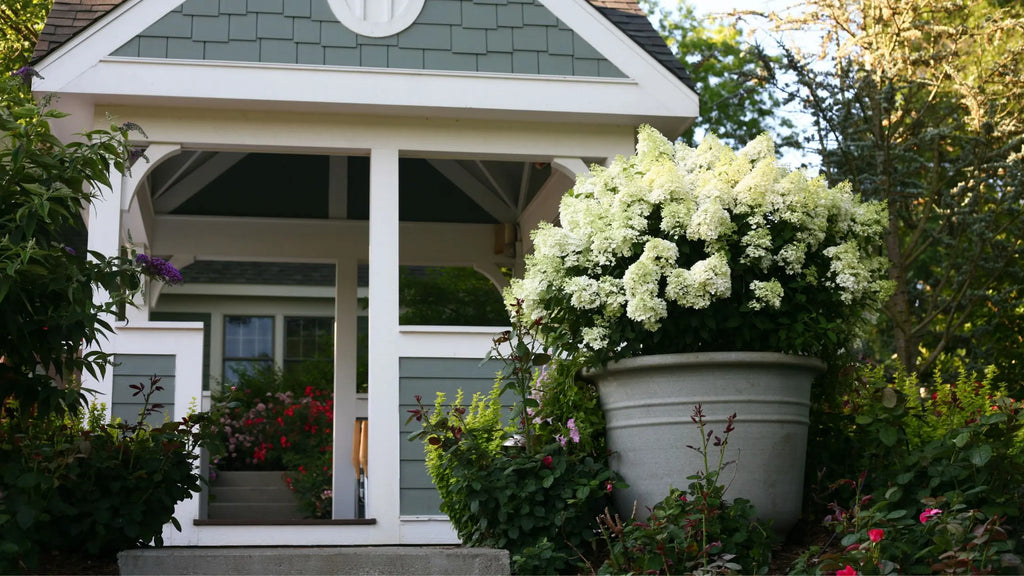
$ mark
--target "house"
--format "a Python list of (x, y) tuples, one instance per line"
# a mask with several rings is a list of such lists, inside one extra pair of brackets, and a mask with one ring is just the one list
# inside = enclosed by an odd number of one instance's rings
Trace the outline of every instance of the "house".
[[(288, 526), (235, 526), (205, 523), (201, 498), (181, 503), (176, 513), (183, 530), (164, 533), (168, 545), (420, 544), (457, 542), (446, 517), (417, 508), (415, 493), (432, 489), (410, 481), (417, 473), (399, 429), (416, 385), (452, 385), (453, 377), (481, 378), (475, 370), (490, 344), (493, 327), (399, 326), (398, 266), (471, 266), (502, 286), (501, 268), (520, 268), (530, 247), (529, 232), (542, 220), (556, 220), (558, 200), (589, 167), (632, 152), (636, 127), (645, 122), (674, 137), (691, 124), (698, 111), (697, 98), (684, 71), (632, 0), (107, 0), (56, 0), (37, 47), (35, 92), (58, 94), (60, 108), (73, 115), (53, 126), (60, 136), (130, 120), (144, 129), (137, 142), (148, 158), (117, 179), (88, 212), (89, 248), (113, 254), (124, 244), (209, 273), (247, 266), (329, 270), (330, 282), (281, 282), (283, 271), (268, 283), (194, 282), (178, 288), (147, 285), (145, 299), (104, 346), (121, 365), (98, 382), (87, 382), (118, 410), (118, 382), (158, 372), (170, 383), (167, 401), (176, 418), (201, 398), (206, 373), (224, 374), (230, 363), (261, 360), (241, 350), (277, 349), (285, 318), (333, 318), (335, 389), (335, 494), (355, 493), (347, 456), (359, 407), (355, 385), (358, 317), (366, 317), (368, 348), (369, 473), (365, 519), (357, 519), (352, 501), (335, 496), (334, 520)], [(296, 308), (227, 328), (227, 318), (262, 316), (239, 308), (241, 302), (275, 300)], [(360, 265), (366, 272), (367, 314), (358, 307)]]

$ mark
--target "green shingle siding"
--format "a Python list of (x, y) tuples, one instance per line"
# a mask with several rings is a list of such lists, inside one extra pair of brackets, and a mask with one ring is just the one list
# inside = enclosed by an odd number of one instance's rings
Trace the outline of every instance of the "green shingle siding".
[[(481, 366), (477, 359), (400, 358), (399, 413), (407, 414), (406, 410), (415, 408), (415, 395), (421, 395), (425, 404), (432, 405), (438, 391), (444, 392), (448, 401), (453, 401), (459, 389), (463, 389), (464, 403), (468, 405), (474, 393), (488, 393), (493, 385), (495, 374), (500, 368), (500, 364), (494, 360)], [(398, 433), (400, 437), (400, 514), (405, 515), (435, 515), (440, 513), (440, 498), (429, 477), (424, 464), (425, 456), (422, 442), (412, 442), (408, 440), (409, 433), (419, 430), (419, 423), (414, 421), (406, 424), (403, 417)]]
[(198, 16), (193, 19), (193, 29), (192, 38), (194, 41), (215, 42), (225, 42), (229, 41), (230, 20), (235, 17), (225, 15), (223, 16)]
[(260, 39), (285, 39), (290, 40), (294, 38), (294, 19), (277, 14), (268, 14), (264, 13), (258, 15), (257, 24), (257, 34)]
[(309, 18), (311, 14), (311, 4), (310, 0), (285, 0), (283, 8), (285, 16), (299, 18)]
[(460, 28), (453, 28), (451, 31), (451, 48), (453, 52), (458, 53), (481, 54), (486, 54), (487, 50), (486, 31)]
[(164, 404), (162, 411), (150, 415), (146, 421), (153, 425), (160, 425), (167, 419), (176, 419), (174, 400), (175, 378), (175, 357), (171, 355), (116, 355), (113, 370), (113, 384), (111, 400), (111, 415), (130, 423), (136, 422), (144, 404), (142, 395), (135, 396), (136, 390), (132, 389), (132, 385), (142, 384), (148, 392), (151, 377), (156, 376), (161, 378), (159, 384), (164, 390), (154, 392), (150, 399), (151, 404)]
[(139, 56), (145, 58), (167, 58), (167, 38), (141, 38), (139, 45)]
[(248, 15), (231, 15), (229, 26), (229, 40), (257, 40), (257, 27), (258, 19), (256, 14), (250, 14)]
[(424, 24), (411, 27), (403, 31), (398, 34), (398, 46), (405, 48), (413, 48), (437, 50), (451, 50), (451, 30), (450, 26)]
[(360, 36), (339, 23), (329, 8), (327, 0), (187, 0), (135, 38), (113, 52), (114, 56), (151, 58), (198, 59), (337, 66), (447, 70), (474, 72), (622, 77), (622, 73), (558, 19), (538, 0), (427, 0), (414, 25), (394, 35), (378, 38)]
[(422, 11), (416, 21), (422, 24), (438, 24), (459, 25), (462, 23), (461, 0), (432, 0), (425, 3)]
[(424, 67), (424, 50), (416, 49), (410, 49), (398, 47), (388, 47), (388, 67), (394, 68), (421, 69)]
[(216, 16), (221, 13), (219, 0), (192, 0), (182, 5), (182, 13), (188, 15), (193, 15)]
[(246, 0), (220, 0), (219, 14), (246, 14), (247, 4)]
[[(303, 19), (294, 21), (294, 38), (297, 43), (304, 44), (321, 44), (321, 23), (316, 21)], [(322, 55), (322, 47), (320, 51)]]

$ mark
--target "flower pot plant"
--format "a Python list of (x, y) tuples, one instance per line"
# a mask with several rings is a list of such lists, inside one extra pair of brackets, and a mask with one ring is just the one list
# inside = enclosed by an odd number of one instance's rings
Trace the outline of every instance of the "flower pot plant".
[(628, 514), (637, 500), (641, 511), (662, 499), (672, 485), (679, 488), (701, 469), (690, 446), (700, 445), (690, 414), (693, 404), (702, 404), (709, 422), (724, 422), (735, 412), (744, 432), (730, 440), (731, 475), (722, 477), (734, 497), (747, 497), (783, 533), (799, 515), (811, 379), (825, 368), (822, 361), (847, 348), (876, 315), (890, 290), (878, 246), (888, 218), (883, 205), (859, 200), (845, 183), (830, 188), (824, 180), (778, 166), (772, 141), (764, 134), (736, 153), (711, 136), (696, 148), (671, 143), (651, 127), (640, 128), (635, 156), (620, 158), (580, 179), (560, 204), (560, 225), (543, 224), (533, 233), (534, 254), (527, 256), (524, 276), (512, 282), (505, 296), (520, 303), (529, 319), (541, 319), (538, 332), (546, 344), (565, 354), (586, 356), (601, 393), (613, 465), (632, 487), (620, 494), (619, 509)]

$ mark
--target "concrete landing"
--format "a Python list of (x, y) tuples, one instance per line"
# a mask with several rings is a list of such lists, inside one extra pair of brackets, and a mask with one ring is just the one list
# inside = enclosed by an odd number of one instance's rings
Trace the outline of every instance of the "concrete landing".
[(129, 550), (118, 553), (118, 563), (121, 575), (254, 575), (471, 575), (506, 576), (510, 574), (509, 556), (507, 550), (450, 546), (431, 546), (383, 547), (170, 547)]

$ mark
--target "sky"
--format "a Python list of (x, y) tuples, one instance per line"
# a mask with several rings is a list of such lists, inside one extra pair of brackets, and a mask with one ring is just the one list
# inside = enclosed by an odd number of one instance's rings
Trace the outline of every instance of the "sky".
[[(795, 4), (799, 4), (798, 0), (688, 0), (695, 8), (698, 14), (728, 14), (734, 10), (748, 10), (765, 12), (772, 11), (782, 12)], [(812, 172), (816, 172), (819, 162), (817, 155), (804, 152), (788, 151), (782, 158), (782, 163), (794, 167), (802, 165), (809, 166)], [(759, 32), (750, 28), (754, 21), (749, 19), (744, 29), (752, 33), (762, 46), (769, 47), (773, 46), (775, 41), (765, 32)], [(808, 118), (793, 110), (783, 110), (782, 113), (787, 116), (798, 126), (809, 126)], [(809, 37), (800, 44), (807, 49), (813, 51), (818, 41), (814, 37)], [(666, 5), (673, 5), (677, 0), (659, 0)]]

